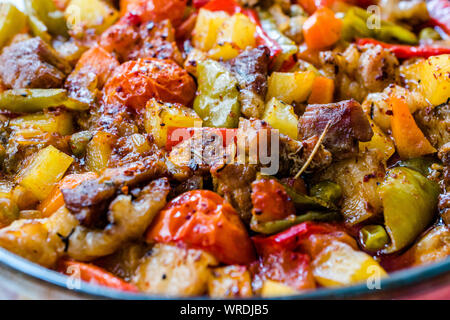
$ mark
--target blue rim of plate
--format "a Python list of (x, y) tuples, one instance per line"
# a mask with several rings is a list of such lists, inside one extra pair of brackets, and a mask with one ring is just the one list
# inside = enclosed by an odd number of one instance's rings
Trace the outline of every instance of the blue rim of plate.
[[(378, 292), (388, 292), (392, 290), (425, 282), (432, 279), (443, 275), (450, 274), (450, 257), (442, 261), (426, 266), (412, 268), (392, 273), (389, 277), (381, 280), (381, 289), (377, 290), (370, 290), (365, 283), (353, 286), (334, 288), (324, 288), (308, 291), (295, 295), (271, 298), (270, 300), (324, 299), (329, 299), (356, 298), (360, 296)], [(0, 247), (0, 264), (32, 278), (40, 280), (47, 284), (53, 285), (71, 292), (94, 298), (149, 300), (207, 300), (212, 299), (204, 296), (192, 297), (173, 297), (150, 295), (142, 293), (130, 293), (83, 282), (79, 289), (68, 290), (67, 285), (67, 276), (33, 263)], [(258, 300), (263, 299), (260, 297), (254, 297), (249, 300)]]

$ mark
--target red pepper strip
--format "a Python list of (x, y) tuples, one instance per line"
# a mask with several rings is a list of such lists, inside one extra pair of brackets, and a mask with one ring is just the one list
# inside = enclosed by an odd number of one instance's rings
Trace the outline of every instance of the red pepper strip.
[(203, 8), (210, 11), (224, 11), (231, 15), (237, 13), (241, 13), (247, 16), (256, 26), (256, 36), (258, 45), (263, 45), (269, 48), (271, 55), (271, 59), (278, 55), (281, 51), (281, 46), (274, 40), (269, 37), (263, 29), (260, 22), (257, 14), (255, 10), (249, 9), (245, 9), (240, 6), (235, 0), (212, 0), (204, 5)]
[(212, 134), (217, 135), (221, 137), (223, 142), (223, 146), (226, 147), (228, 143), (232, 141), (236, 143), (237, 129), (219, 128), (210, 128), (206, 127), (202, 128), (189, 128), (169, 127), (167, 136), (166, 147), (165, 147), (167, 151), (171, 151), (173, 147), (181, 143), (187, 138), (193, 137), (195, 130), (200, 130), (206, 133), (206, 136), (211, 136)]
[(320, 234), (329, 233), (337, 230), (337, 228), (329, 224), (323, 223), (320, 224), (311, 222), (304, 222), (275, 235), (269, 237), (257, 236), (252, 237), (252, 240), (257, 250), (258, 254), (262, 255), (283, 250), (294, 251), (298, 245), (300, 241), (312, 234)]
[(439, 55), (444, 54), (450, 54), (450, 47), (421, 46), (414, 46), (404, 45), (390, 44), (378, 41), (373, 39), (367, 38), (363, 38), (361, 39), (357, 39), (356, 43), (359, 45), (371, 44), (378, 45), (390, 50), (396, 57), (402, 59), (406, 59), (416, 57), (422, 57), (427, 58), (431, 56)]
[(427, 7), (431, 20), (430, 18), (432, 24), (441, 28), (448, 34), (450, 35), (450, 1), (446, 0), (428, 0), (427, 3)]
[(64, 260), (59, 261), (58, 267), (58, 271), (63, 273), (74, 277), (79, 276), (81, 280), (91, 283), (108, 287), (124, 291), (138, 292), (139, 291), (134, 285), (130, 284), (108, 272), (102, 268), (94, 265), (71, 260)]

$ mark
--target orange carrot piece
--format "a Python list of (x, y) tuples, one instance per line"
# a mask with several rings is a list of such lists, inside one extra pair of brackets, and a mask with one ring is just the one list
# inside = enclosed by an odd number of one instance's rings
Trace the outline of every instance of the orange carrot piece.
[(333, 102), (334, 90), (334, 81), (326, 77), (320, 76), (313, 81), (312, 91), (308, 100), (308, 104), (325, 104)]
[(341, 35), (342, 23), (340, 19), (336, 18), (334, 12), (330, 9), (326, 7), (321, 7), (312, 15), (306, 20), (303, 26), (303, 34), (308, 48), (315, 49), (324, 49), (331, 46), (339, 40)]
[(55, 212), (62, 206), (64, 205), (64, 199), (60, 189), (73, 189), (84, 181), (97, 178), (99, 176), (93, 172), (87, 172), (82, 174), (72, 174), (68, 175), (61, 180), (53, 189), (47, 198), (39, 204), (38, 208), (42, 213), (43, 217), (49, 217)]
[(137, 292), (139, 291), (136, 286), (125, 281), (120, 278), (115, 276), (102, 268), (92, 264), (84, 263), (76, 261), (63, 259), (64, 260), (59, 261), (57, 270), (62, 273), (72, 276), (79, 276), (81, 280), (94, 284), (105, 286), (119, 290), (126, 291)]
[(391, 125), (392, 135), (394, 139), (397, 150), (401, 158), (406, 159), (413, 158), (436, 152), (436, 150), (426, 138), (416, 123), (410, 111), (407, 103), (404, 98), (393, 96), (389, 97), (389, 104), (392, 109), (393, 114), (391, 118)]

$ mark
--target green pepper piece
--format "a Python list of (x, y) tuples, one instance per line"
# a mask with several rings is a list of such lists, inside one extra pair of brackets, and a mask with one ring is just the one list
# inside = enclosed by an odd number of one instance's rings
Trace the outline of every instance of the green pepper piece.
[(69, 141), (69, 145), (73, 154), (76, 156), (82, 156), (85, 154), (88, 143), (92, 140), (93, 134), (89, 131), (79, 131), (81, 132), (74, 133), (71, 137)]
[(197, 68), (198, 76), (198, 83), (199, 93), (194, 102), (194, 109), (198, 115), (202, 118), (204, 127), (213, 127), (236, 128), (238, 125), (240, 113), (239, 92), (237, 88), (237, 81), (229, 71), (218, 62), (209, 59), (199, 63)]
[(41, 111), (47, 108), (54, 107), (63, 106), (68, 109), (81, 111), (89, 109), (89, 105), (69, 97), (66, 90), (62, 89), (15, 89), (9, 90), (0, 93), (0, 109), (8, 110), (17, 113), (25, 113)]
[(45, 25), (48, 30), (48, 32), (54, 35), (60, 35), (68, 38), (68, 30), (66, 21), (63, 12), (57, 9), (55, 5), (52, 0), (25, 0), (25, 4), (27, 12), (30, 17), (33, 16), (40, 20)]
[(258, 12), (262, 29), (264, 30), (269, 37), (274, 40), (280, 45), (281, 49), (281, 54), (275, 57), (274, 64), (274, 70), (279, 70), (282, 66), (290, 57), (294, 55), (298, 52), (298, 48), (294, 41), (293, 41), (282, 33), (279, 30), (274, 19), (269, 12), (260, 11)]
[(359, 233), (360, 239), (363, 246), (366, 250), (374, 252), (378, 251), (384, 248), (389, 242), (389, 237), (386, 231), (383, 226), (379, 225), (368, 225), (361, 228)]
[(15, 35), (23, 30), (26, 26), (27, 18), (25, 14), (19, 10), (13, 5), (9, 3), (0, 3), (0, 49)]
[(303, 211), (315, 209), (323, 210), (328, 209), (337, 210), (336, 206), (332, 203), (324, 200), (320, 198), (303, 194), (298, 193), (294, 190), (285, 184), (283, 184), (287, 193), (292, 200), (296, 208), (297, 209)]
[(311, 187), (310, 192), (311, 196), (322, 199), (323, 200), (330, 203), (336, 203), (342, 196), (342, 188), (337, 184), (331, 181), (323, 181), (316, 184)]
[(419, 39), (422, 40), (429, 40), (427, 39), (436, 40), (441, 40), (441, 36), (440, 35), (437, 31), (430, 27), (428, 27), (423, 29), (422, 29), (419, 34)]
[(405, 167), (416, 170), (417, 171), (421, 173), (422, 175), (427, 176), (432, 172), (431, 166), (437, 161), (432, 158), (428, 157), (422, 157), (418, 158), (413, 158), (411, 159), (398, 161), (395, 166)]
[(418, 172), (409, 168), (401, 167), (397, 167), (388, 171), (385, 180), (378, 187), (378, 192), (382, 200), (384, 211), (385, 228), (389, 235), (392, 243), (382, 251), (385, 253), (392, 253), (402, 249), (411, 244), (414, 240), (431, 222), (435, 215), (440, 189), (437, 183), (428, 179)]
[(345, 40), (350, 42), (357, 38), (362, 38), (371, 37), (374, 35), (368, 27), (365, 20), (357, 15), (355, 10), (356, 9), (352, 8), (348, 10), (343, 19), (342, 35), (341, 37)]
[(251, 230), (259, 233), (266, 234), (274, 234), (285, 230), (292, 226), (308, 221), (333, 221), (338, 220), (342, 217), (337, 211), (329, 212), (308, 211), (304, 214), (297, 216), (289, 217), (285, 219), (281, 220), (272, 221), (266, 222), (258, 222), (253, 215), (250, 225)]

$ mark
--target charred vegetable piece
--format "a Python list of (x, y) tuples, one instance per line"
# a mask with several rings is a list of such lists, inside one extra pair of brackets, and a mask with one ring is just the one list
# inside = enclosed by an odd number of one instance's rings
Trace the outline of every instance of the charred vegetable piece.
[(45, 199), (50, 193), (56, 183), (60, 181), (69, 167), (74, 160), (69, 156), (52, 146), (49, 146), (44, 149), (40, 150), (35, 157), (19, 174), (16, 179), (21, 185), (30, 191), (40, 200)]
[(66, 90), (62, 89), (15, 89), (9, 90), (0, 93), (0, 109), (8, 110), (9, 111), (19, 113), (25, 112), (25, 113), (41, 111), (48, 108), (62, 106), (68, 109), (81, 111), (89, 108), (88, 104), (79, 101), (68, 97)]
[(199, 116), (203, 119), (203, 126), (215, 127), (236, 128), (238, 124), (240, 113), (239, 93), (237, 89), (237, 81), (225, 67), (212, 60), (208, 60), (201, 62), (198, 66), (198, 75), (199, 93), (194, 102), (194, 109)]
[(360, 229), (359, 235), (361, 242), (364, 248), (369, 251), (375, 252), (380, 250), (384, 248), (389, 242), (389, 237), (386, 231), (383, 226), (379, 225), (367, 225)]
[(285, 230), (293, 226), (304, 222), (311, 221), (333, 221), (340, 220), (341, 216), (339, 212), (335, 211), (327, 212), (313, 211), (309, 211), (305, 213), (297, 216), (292, 215), (282, 220), (278, 220), (265, 222), (259, 222), (254, 216), (252, 219), (250, 224), (250, 228), (254, 231), (259, 233), (268, 235), (277, 233)]
[(25, 14), (19, 10), (13, 5), (9, 3), (1, 3), (0, 6), (0, 48), (4, 46), (14, 35), (22, 31), (25, 27), (27, 22), (27, 18)]
[(439, 192), (439, 187), (437, 183), (426, 178), (417, 171), (403, 167), (399, 167), (389, 170), (385, 179), (377, 189), (382, 199), (384, 210), (385, 226), (391, 240), (391, 244), (382, 252), (389, 253), (395, 252), (402, 249), (411, 243), (430, 223), (435, 215)]
[(25, 4), (27, 12), (29, 16), (34, 16), (44, 23), (50, 33), (54, 35), (68, 36), (66, 20), (65, 20), (63, 12), (57, 9), (53, 1), (51, 0), (25, 0)]

